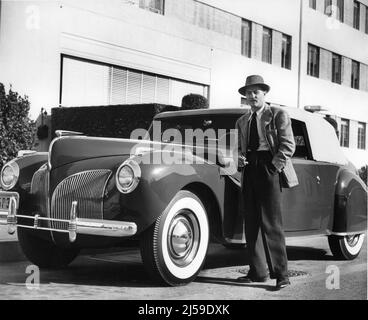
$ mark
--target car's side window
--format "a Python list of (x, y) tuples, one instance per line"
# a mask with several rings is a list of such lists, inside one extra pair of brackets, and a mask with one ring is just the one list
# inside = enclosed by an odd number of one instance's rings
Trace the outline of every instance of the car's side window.
[(292, 120), (292, 128), (296, 145), (296, 149), (294, 153), (293, 158), (312, 159), (311, 151), (308, 137), (305, 123), (301, 121), (293, 119)]

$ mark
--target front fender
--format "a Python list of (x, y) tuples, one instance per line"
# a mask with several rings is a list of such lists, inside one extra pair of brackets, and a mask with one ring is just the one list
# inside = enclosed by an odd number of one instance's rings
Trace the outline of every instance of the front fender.
[(34, 174), (43, 164), (47, 162), (48, 158), (48, 152), (38, 152), (35, 153), (16, 158), (13, 160), (18, 164), (20, 172), (19, 173), (19, 179), (17, 183), (14, 187), (13, 190), (20, 192), (30, 192), (32, 178)]
[(335, 194), (335, 203), (333, 224), (332, 231), (334, 233), (339, 233), (343, 234), (350, 233), (357, 233), (364, 232), (367, 228), (367, 187), (364, 183), (355, 173), (348, 169), (344, 168), (338, 172), (337, 182)]
[(163, 165), (141, 164), (142, 177), (138, 186), (131, 194), (120, 194), (120, 206), (123, 210), (124, 220), (135, 222), (138, 227), (137, 233), (142, 232), (155, 222), (156, 220), (164, 211), (178, 191), (182, 190), (188, 185), (196, 182), (201, 183), (209, 187), (215, 195), (219, 203), (224, 202), (222, 197), (224, 185), (224, 179), (220, 177), (218, 167), (210, 164), (183, 164)]

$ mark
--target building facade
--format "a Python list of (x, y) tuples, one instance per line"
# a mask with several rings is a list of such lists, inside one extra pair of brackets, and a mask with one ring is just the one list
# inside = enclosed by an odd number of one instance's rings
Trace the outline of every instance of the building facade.
[(42, 108), (49, 109), (56, 106), (106, 105), (113, 104), (154, 102), (180, 105), (181, 99), (186, 93), (198, 93), (208, 97), (211, 108), (236, 107), (246, 103), (236, 91), (243, 85), (247, 75), (260, 73), (271, 86), (268, 101), (275, 104), (303, 108), (321, 109), (338, 122), (341, 145), (358, 167), (368, 162), (367, 130), (368, 116), (368, 0), (225, 0), (93, 0), (23, 1), (1, 0), (0, 9), (0, 81), (22, 94), (28, 95), (32, 106), (32, 116), (36, 117)]

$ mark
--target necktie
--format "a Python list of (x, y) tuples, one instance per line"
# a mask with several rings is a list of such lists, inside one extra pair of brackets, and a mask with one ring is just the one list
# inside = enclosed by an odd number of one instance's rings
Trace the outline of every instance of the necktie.
[(252, 151), (257, 151), (257, 150), (259, 146), (259, 138), (257, 126), (257, 121), (256, 116), (257, 116), (256, 112), (253, 112), (250, 125), (249, 147), (249, 149)]

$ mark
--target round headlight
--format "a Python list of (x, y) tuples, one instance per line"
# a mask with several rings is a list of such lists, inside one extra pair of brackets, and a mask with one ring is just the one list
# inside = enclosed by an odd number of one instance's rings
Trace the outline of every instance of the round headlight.
[(119, 191), (123, 193), (129, 193), (133, 191), (137, 186), (139, 182), (139, 180), (141, 176), (141, 171), (138, 163), (131, 159), (129, 159), (123, 163), (118, 169), (116, 175), (116, 185)]
[(1, 171), (0, 178), (0, 182), (3, 189), (8, 190), (9, 190), (15, 186), (18, 180), (19, 176), (19, 167), (17, 163), (13, 161), (11, 161), (4, 166)]
[(119, 185), (123, 188), (128, 188), (132, 183), (134, 179), (134, 175), (133, 170), (128, 166), (126, 165), (122, 167), (118, 173), (118, 177), (117, 177), (119, 181)]

